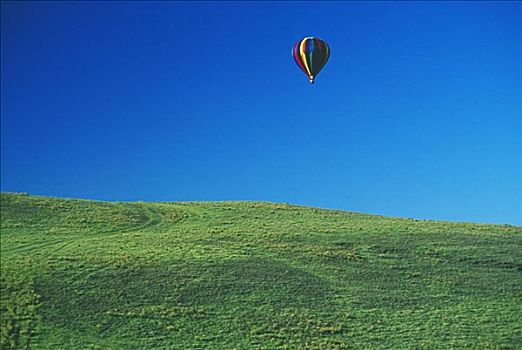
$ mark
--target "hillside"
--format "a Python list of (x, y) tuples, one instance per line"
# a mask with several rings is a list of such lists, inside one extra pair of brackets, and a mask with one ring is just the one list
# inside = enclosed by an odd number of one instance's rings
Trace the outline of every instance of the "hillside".
[(2, 348), (64, 349), (187, 349), (192, 348), (243, 349), (308, 348), (313, 349), (428, 348), (521, 349), (522, 344), (522, 228), (513, 226), (421, 221), (270, 203), (242, 202), (160, 203), (115, 203), (40, 197), (17, 194), (1, 194), (1, 322)]

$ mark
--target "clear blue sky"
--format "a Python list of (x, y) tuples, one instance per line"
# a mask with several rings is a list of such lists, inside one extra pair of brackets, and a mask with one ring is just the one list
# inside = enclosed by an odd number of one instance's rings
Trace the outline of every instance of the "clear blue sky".
[[(183, 201), (188, 200), (264, 200), (333, 208), (395, 216), (447, 220), (521, 224), (521, 102), (521, 3), (497, 2), (394, 2), (191, 2), (101, 2), (1, 2), (1, 190), (21, 191), (33, 194), (111, 200)], [(317, 36), (329, 42), (331, 58), (312, 86), (290, 56), (293, 43), (305, 36)]]

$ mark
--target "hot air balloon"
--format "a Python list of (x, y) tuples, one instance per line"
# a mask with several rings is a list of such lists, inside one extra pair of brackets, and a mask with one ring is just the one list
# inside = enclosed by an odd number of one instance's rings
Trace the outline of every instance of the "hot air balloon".
[(294, 44), (292, 54), (295, 61), (299, 67), (307, 76), (311, 84), (313, 84), (315, 78), (327, 62), (330, 54), (330, 50), (328, 44), (324, 41), (318, 38), (312, 37), (305, 37)]

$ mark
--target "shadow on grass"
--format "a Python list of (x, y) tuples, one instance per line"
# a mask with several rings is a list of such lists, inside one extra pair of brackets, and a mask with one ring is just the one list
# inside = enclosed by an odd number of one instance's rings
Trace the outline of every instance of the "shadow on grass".
[(224, 333), (249, 332), (250, 325), (276, 321), (282, 309), (324, 309), (329, 292), (325, 282), (309, 273), (287, 266), (281, 262), (260, 258), (250, 258), (216, 263), (189, 263), (137, 268), (116, 268), (108, 266), (94, 270), (71, 268), (53, 271), (39, 279), (36, 288), (42, 303), (41, 313), (43, 322), (54, 327), (92, 335), (96, 337), (119, 337), (126, 334), (135, 339), (137, 334), (144, 334), (144, 338), (159, 339), (172, 336), (173, 332), (179, 337), (190, 338), (194, 333), (225, 337)]

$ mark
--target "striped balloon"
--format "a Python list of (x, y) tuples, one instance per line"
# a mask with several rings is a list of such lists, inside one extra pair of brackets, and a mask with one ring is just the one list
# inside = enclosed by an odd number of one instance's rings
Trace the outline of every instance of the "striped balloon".
[(330, 54), (330, 50), (328, 44), (324, 41), (318, 38), (312, 37), (306, 37), (295, 43), (293, 47), (292, 54), (295, 61), (299, 67), (308, 77), (311, 84), (313, 84), (315, 78), (327, 62)]

